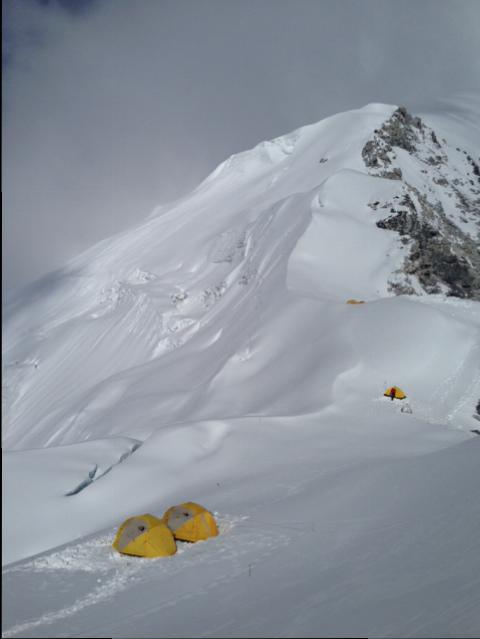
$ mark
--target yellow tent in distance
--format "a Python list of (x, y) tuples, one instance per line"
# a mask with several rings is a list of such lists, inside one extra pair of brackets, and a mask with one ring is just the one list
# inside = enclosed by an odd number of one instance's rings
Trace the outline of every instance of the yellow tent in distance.
[(406, 394), (403, 390), (396, 386), (391, 386), (393, 387), (389, 387), (384, 393), (384, 396), (389, 397), (393, 399), (397, 399), (401, 400), (406, 398)]
[(348, 299), (346, 302), (346, 304), (363, 304), (366, 303), (362, 300)]
[(174, 535), (175, 539), (185, 541), (194, 542), (207, 539), (218, 535), (218, 529), (213, 514), (200, 505), (192, 502), (187, 502), (168, 509), (162, 518)]
[(175, 540), (171, 531), (162, 520), (149, 514), (145, 514), (129, 518), (120, 526), (112, 545), (114, 549), (123, 554), (150, 558), (167, 556), (175, 554), (177, 549)]

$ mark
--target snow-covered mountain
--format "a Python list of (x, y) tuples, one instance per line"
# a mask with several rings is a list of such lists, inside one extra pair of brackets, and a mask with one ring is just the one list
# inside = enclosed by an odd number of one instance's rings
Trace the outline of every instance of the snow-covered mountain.
[[(428, 535), (438, 530), (441, 508), (428, 506), (427, 490), (436, 490), (436, 501), (477, 527), (480, 513), (472, 506), (476, 411), (480, 390), (480, 99), (467, 95), (429, 113), (411, 115), (404, 107), (376, 104), (325, 119), (227, 159), (192, 193), (171, 205), (159, 207), (143, 224), (96, 245), (61, 269), (26, 288), (5, 308), (2, 395), (3, 402), (5, 562), (12, 562), (108, 528), (101, 536), (7, 569), (10, 592), (28, 591), (22, 578), (32, 584), (53, 570), (57, 580), (66, 563), (106, 581), (110, 586), (61, 604), (60, 610), (30, 615), (12, 603), (8, 635), (65, 630), (65, 619), (75, 618), (83, 631), (115, 633), (100, 608), (130, 594), (129, 579), (164, 588), (176, 566), (202, 595), (189, 595), (189, 614), (179, 618), (182, 585), (174, 586), (169, 621), (156, 630), (167, 600), (133, 636), (186, 636), (201, 600), (207, 611), (226, 583), (235, 595), (221, 594), (224, 612), (214, 622), (199, 620), (202, 637), (263, 633), (268, 615), (270, 635), (318, 636), (317, 632), (393, 633), (441, 630), (438, 614), (448, 597), (431, 600), (424, 616), (418, 611), (414, 583), (437, 588), (443, 579), (432, 566), (441, 564), (452, 580), (462, 580), (464, 590), (453, 599), (447, 623), (464, 618), (451, 632), (474, 633), (480, 620), (473, 604), (474, 581), (471, 560), (458, 572), (445, 540), (458, 532), (447, 518), (440, 520), (439, 542), (421, 551), (415, 531), (407, 541), (395, 534), (399, 558), (383, 548), (380, 558), (358, 561), (358, 554), (375, 552), (367, 538), (382, 546), (383, 532), (405, 520), (414, 530), (423, 511)], [(159, 573), (114, 556), (108, 546), (113, 529), (125, 516), (148, 511), (159, 514), (176, 499), (202, 499), (219, 517), (223, 536), (164, 562)], [(370, 599), (363, 615), (359, 597), (347, 615), (328, 602), (335, 593), (350, 600), (359, 583), (347, 577), (366, 570)], [(403, 575), (382, 615), (375, 617), (376, 605), (391, 571)], [(412, 551), (414, 557), (429, 556), (421, 576), (405, 569), (405, 556)], [(394, 383), (406, 391), (408, 406), (383, 398), (384, 390)], [(265, 608), (290, 606), (290, 618), (269, 616), (259, 603), (261, 592)], [(451, 494), (449, 481), (459, 469), (464, 500)], [(196, 584), (193, 571), (207, 562), (210, 584)], [(123, 616), (116, 631), (131, 634), (129, 616)], [(422, 468), (436, 475), (442, 468), (442, 482), (425, 479)], [(346, 572), (336, 570), (329, 556), (345, 560)], [(265, 571), (256, 583), (251, 578), (253, 564)], [(242, 578), (247, 561), (249, 582), (240, 587), (235, 579)], [(332, 590), (320, 606), (328, 579)], [(401, 600), (402, 620), (392, 611)], [(241, 616), (242, 607), (249, 613), (250, 625)], [(96, 627), (84, 615), (98, 615)], [(366, 303), (346, 305), (350, 297)], [(31, 517), (39, 523), (32, 535)]]
[[(340, 114), (229, 158), (189, 196), (171, 206), (160, 208), (143, 225), (103, 242), (23, 292), (6, 312), (4, 332), (4, 444), (8, 449), (70, 443), (116, 434), (149, 434), (172, 422), (250, 414), (297, 414), (326, 408), (332, 401), (331, 387), (338, 375), (364, 361), (359, 341), (323, 327), (329, 315), (333, 325), (357, 331), (381, 310), (387, 314), (384, 340), (388, 341), (388, 329), (403, 331), (397, 314), (432, 314), (432, 325), (442, 324), (438, 336), (429, 330), (432, 339), (448, 340), (448, 327), (441, 322), (444, 306), (421, 307), (416, 299), (391, 299), (397, 293), (452, 295), (464, 299), (480, 299), (480, 180), (477, 155), (480, 141), (478, 128), (466, 126), (464, 140), (449, 130), (449, 117), (428, 126), (428, 118), (411, 117), (404, 109), (374, 104), (357, 111)], [(400, 375), (396, 358), (406, 361), (409, 330), (393, 341), (402, 341), (402, 352), (389, 355), (390, 362), (382, 371), (357, 371), (361, 395), (376, 396), (379, 386), (392, 375), (417, 393), (423, 409), (435, 393), (436, 381), (421, 390), (411, 377), (416, 367)], [(325, 370), (325, 352), (336, 341), (344, 358)], [(344, 305), (347, 298), (361, 298), (371, 303), (355, 316)], [(434, 418), (448, 420), (453, 406), (446, 402), (445, 411)], [(377, 348), (391, 350), (377, 334)], [(290, 395), (300, 379), (304, 388)], [(427, 316), (417, 319), (426, 328)], [(155, 398), (146, 404), (142, 397)]]

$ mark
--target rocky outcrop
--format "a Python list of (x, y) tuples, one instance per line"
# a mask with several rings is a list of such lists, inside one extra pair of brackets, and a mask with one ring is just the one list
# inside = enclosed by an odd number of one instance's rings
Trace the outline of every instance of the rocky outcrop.
[[(433, 130), (424, 124), (420, 118), (410, 115), (404, 107), (399, 107), (380, 128), (375, 130), (373, 138), (366, 143), (362, 151), (363, 160), (371, 175), (403, 181), (403, 196), (396, 203), (385, 203), (379, 208), (389, 208), (389, 216), (376, 222), (378, 228), (399, 233), (401, 243), (409, 249), (398, 278), (390, 283), (390, 290), (397, 294), (410, 294), (421, 291), (430, 294), (444, 294), (461, 298), (480, 299), (480, 190), (478, 186), (480, 169), (474, 159), (460, 149), (455, 149), (465, 155), (469, 168), (463, 175), (455, 168), (450, 167), (446, 140), (441, 141)], [(399, 155), (404, 151), (416, 160), (424, 177), (425, 188), (419, 189), (404, 179)], [(370, 206), (377, 211), (381, 203), (377, 201)], [(447, 212), (442, 201), (449, 203)]]
[(387, 121), (383, 124), (381, 128), (375, 130), (375, 137), (371, 140), (367, 142), (362, 152), (366, 165), (372, 167), (379, 166), (381, 160), (385, 163), (390, 163), (391, 161), (388, 154), (393, 151), (393, 147), (402, 148), (409, 152), (414, 151), (419, 140), (418, 134), (423, 128), (423, 124), (420, 118), (411, 116), (404, 107), (399, 107)]
[[(408, 275), (415, 275), (423, 289), (429, 294), (442, 293), (455, 297), (480, 299), (480, 253), (477, 244), (450, 221), (445, 214), (441, 205), (431, 206), (426, 197), (413, 188), (420, 207), (418, 211), (412, 198), (407, 192), (400, 205), (404, 207), (385, 219), (377, 221), (377, 227), (398, 232), (404, 243), (410, 245), (410, 251), (402, 269)], [(398, 293), (407, 292), (397, 285), (393, 290)]]

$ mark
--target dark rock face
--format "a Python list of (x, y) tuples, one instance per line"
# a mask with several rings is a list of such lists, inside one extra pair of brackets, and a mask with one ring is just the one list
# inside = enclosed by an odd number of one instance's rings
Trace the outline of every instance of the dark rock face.
[[(452, 239), (457, 239), (460, 231), (438, 210), (438, 217), (442, 223), (434, 227), (433, 222), (429, 222), (415, 212), (415, 208), (412, 202), (413, 212), (402, 210), (376, 224), (378, 228), (395, 231), (410, 244), (410, 253), (404, 265), (404, 272), (409, 275), (416, 275), (422, 287), (427, 293), (436, 294), (446, 291), (449, 296), (480, 299), (480, 255), (474, 241), (464, 236), (462, 244), (455, 244), (455, 250), (452, 250)], [(396, 293), (407, 292), (396, 287)], [(408, 200), (404, 197), (403, 204)]]
[(480, 168), (478, 164), (473, 160), (470, 155), (467, 155), (467, 159), (470, 163), (472, 167), (473, 171), (473, 174), (477, 177), (479, 182), (480, 182)]
[[(414, 152), (424, 136), (425, 127), (420, 118), (411, 116), (404, 107), (399, 107), (383, 125), (380, 129), (375, 130), (374, 138), (366, 143), (362, 152), (362, 156), (367, 167), (372, 168), (386, 167), (392, 164), (392, 154), (395, 147), (403, 149), (410, 153)], [(433, 141), (437, 146), (439, 144), (434, 133)]]
[(429, 293), (441, 293), (440, 284), (447, 285), (448, 289), (447, 295), (462, 298), (469, 298), (477, 295), (480, 288), (480, 280), (464, 257), (451, 252), (447, 242), (438, 238), (433, 241), (428, 241), (429, 232), (420, 235), (415, 247), (410, 254), (410, 263), (405, 272), (416, 274), (425, 291)]
[[(378, 177), (403, 181), (403, 196), (392, 206), (387, 203), (379, 208), (390, 208), (390, 215), (376, 222), (377, 227), (398, 233), (404, 246), (410, 248), (401, 269), (404, 277), (390, 283), (390, 290), (396, 294), (413, 294), (416, 290), (412, 283), (412, 276), (425, 293), (434, 294), (440, 293), (461, 298), (480, 299), (480, 190), (473, 186), (478, 179), (480, 171), (478, 164), (465, 152), (468, 170), (465, 175), (449, 168), (448, 155), (434, 131), (425, 125), (420, 118), (410, 115), (404, 107), (399, 107), (380, 128), (375, 130), (373, 138), (366, 143), (362, 151), (362, 156), (369, 173)], [(411, 155), (419, 166), (420, 172), (425, 175), (426, 185), (424, 193), (405, 181), (397, 161), (398, 148)], [(435, 197), (435, 188), (442, 188), (442, 198), (451, 205), (448, 216), (440, 200)], [(478, 229), (478, 238), (462, 229), (476, 224)], [(372, 210), (378, 210), (380, 201), (371, 205)], [(456, 220), (460, 220), (466, 225), (461, 228)]]

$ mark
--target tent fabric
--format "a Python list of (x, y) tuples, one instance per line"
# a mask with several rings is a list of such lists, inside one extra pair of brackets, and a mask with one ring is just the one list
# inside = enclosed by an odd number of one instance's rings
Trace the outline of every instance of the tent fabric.
[(163, 520), (149, 514), (144, 514), (129, 518), (122, 524), (117, 532), (115, 539), (112, 545), (114, 549), (123, 554), (145, 557), (161, 557), (175, 554), (177, 549), (175, 540), (171, 531)]
[(200, 505), (192, 502), (187, 502), (169, 508), (164, 514), (163, 519), (177, 540), (194, 542), (207, 539), (218, 535), (218, 530), (215, 519), (212, 513)]
[(366, 303), (362, 300), (349, 299), (345, 302), (348, 304), (363, 304)]
[(394, 391), (394, 398), (397, 399), (402, 400), (406, 398), (406, 395), (404, 391), (398, 387), (396, 386), (392, 386), (394, 387), (390, 387), (384, 392), (384, 396), (389, 397), (393, 396), (392, 395), (392, 388)]

